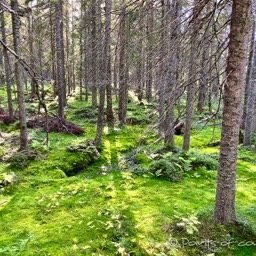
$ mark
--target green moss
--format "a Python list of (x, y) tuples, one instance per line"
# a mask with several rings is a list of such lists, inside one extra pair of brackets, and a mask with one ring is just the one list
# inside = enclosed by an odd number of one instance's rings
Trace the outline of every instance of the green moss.
[(138, 153), (134, 156), (134, 160), (135, 164), (141, 164), (145, 166), (148, 166), (152, 160), (147, 154), (143, 153)]
[[(140, 167), (145, 171), (151, 162), (149, 154), (159, 152), (168, 166), (176, 166), (184, 171), (190, 163), (189, 157), (195, 157), (199, 155), (215, 159), (214, 154), (218, 154), (218, 147), (211, 148), (204, 145), (211, 141), (213, 133), (212, 126), (207, 127), (201, 131), (197, 127), (193, 130), (191, 142), (193, 153), (173, 153), (173, 149), (167, 146), (163, 152), (163, 140), (156, 143), (158, 131), (151, 126), (141, 125), (126, 125), (122, 129), (116, 128), (112, 129), (104, 128), (102, 144), (100, 150), (101, 158), (95, 160), (84, 168), (87, 158), (87, 154), (83, 154), (79, 145), (87, 140), (93, 140), (95, 133), (95, 125), (90, 121), (90, 117), (73, 116), (75, 112), (83, 111), (90, 108), (90, 102), (76, 101), (73, 96), (68, 102), (66, 115), (85, 129), (85, 136), (79, 137), (68, 134), (50, 133), (50, 146), (44, 159), (39, 159), (30, 162), (28, 167), (17, 171), (18, 183), (0, 192), (0, 202), (8, 201), (0, 206), (1, 225), (0, 230), (0, 255), (63, 255), (137, 255), (198, 255), (199, 248), (169, 248), (168, 243), (170, 237), (181, 238), (178, 234), (174, 232), (172, 224), (178, 219), (200, 212), (208, 212), (207, 219), (212, 219), (212, 210), (214, 206), (216, 186), (216, 171), (207, 171), (203, 168), (205, 161), (197, 160), (193, 171), (186, 171), (183, 181), (172, 183), (166, 180), (153, 178), (149, 175), (138, 176), (131, 173), (133, 167)], [(255, 210), (255, 182), (256, 174), (254, 153), (246, 148), (240, 147), (239, 151), (237, 191), (237, 213), (248, 221), (250, 227), (255, 228), (256, 223)], [(153, 109), (146, 104), (140, 106), (132, 103), (128, 110), (128, 117), (148, 118)], [(255, 248), (233, 246), (230, 248), (223, 248), (223, 255), (255, 255)], [(40, 130), (35, 134), (30, 130), (30, 137), (36, 147), (45, 142), (45, 134)], [(213, 225), (200, 219), (205, 226), (209, 226), (211, 237), (221, 239), (222, 233), (214, 231)], [(67, 178), (63, 170), (73, 170), (78, 166), (84, 170), (77, 175)], [(183, 136), (175, 136), (176, 146), (182, 146)], [(0, 174), (10, 171), (7, 165), (0, 165)], [(140, 152), (134, 156), (135, 166), (129, 165), (129, 160), (135, 151)], [(214, 140), (219, 140), (220, 130), (216, 129)], [(234, 238), (239, 238), (239, 233), (233, 233)], [(10, 146), (6, 145), (4, 150), (8, 150)], [(207, 233), (205, 229), (200, 235)]]

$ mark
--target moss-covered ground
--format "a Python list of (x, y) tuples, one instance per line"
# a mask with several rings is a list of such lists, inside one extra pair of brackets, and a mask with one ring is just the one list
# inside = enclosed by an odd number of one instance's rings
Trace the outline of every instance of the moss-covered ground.
[[(69, 178), (61, 171), (60, 164), (65, 156), (65, 146), (78, 144), (85, 140), (93, 140), (95, 133), (95, 123), (93, 111), (87, 103), (71, 98), (65, 113), (68, 119), (82, 126), (85, 131), (84, 136), (76, 136), (68, 134), (50, 134), (50, 148), (48, 152), (44, 147), (45, 134), (42, 130), (30, 131), (31, 145), (42, 152), (40, 157), (23, 168), (10, 169), (8, 164), (0, 162), (0, 174), (15, 172), (19, 179), (12, 185), (1, 189), (0, 198), (0, 255), (50, 255), (54, 256), (63, 255), (212, 255), (256, 255), (256, 206), (255, 202), (256, 196), (256, 156), (252, 149), (239, 147), (239, 159), (237, 167), (237, 214), (244, 227), (231, 232), (225, 227), (214, 228), (211, 220), (214, 206), (217, 169), (209, 170), (202, 168), (187, 172), (183, 179), (176, 182), (172, 182), (148, 175), (135, 175), (132, 171), (138, 162), (146, 169), (152, 160), (150, 156), (163, 148), (163, 141), (157, 142), (157, 131), (149, 120), (153, 107), (132, 103), (127, 112), (132, 124), (123, 127), (105, 128), (100, 158), (76, 175)], [(196, 154), (210, 155), (216, 158), (220, 148), (204, 146), (212, 140), (217, 141), (220, 136), (219, 126), (215, 127), (213, 139), (213, 121), (205, 127), (199, 125), (192, 131), (191, 150)], [(18, 134), (17, 125), (6, 126), (1, 123), (1, 131), (5, 133), (11, 132), (13, 136)], [(0, 154), (13, 150), (13, 145), (2, 144)], [(183, 136), (176, 136), (176, 146), (181, 147)], [(90, 110), (90, 117), (84, 115), (86, 109)], [(210, 245), (205, 241), (209, 238), (213, 239)], [(131, 162), (135, 154), (135, 163)]]

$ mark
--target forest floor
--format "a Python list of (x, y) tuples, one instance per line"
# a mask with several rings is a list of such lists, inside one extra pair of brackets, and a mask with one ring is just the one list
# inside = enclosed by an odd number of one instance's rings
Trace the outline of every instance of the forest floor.
[[(92, 109), (89, 104), (70, 97), (66, 111), (67, 119), (81, 126), (85, 132), (82, 136), (61, 133), (49, 133), (49, 151), (44, 144), (46, 136), (42, 129), (29, 130), (31, 148), (38, 153), (34, 160), (29, 161), (20, 157), (13, 160), (0, 162), (0, 178), (14, 172), (17, 180), (12, 184), (1, 188), (0, 195), (0, 255), (129, 255), (256, 255), (256, 164), (256, 156), (252, 149), (239, 146), (239, 158), (237, 168), (237, 187), (236, 206), (239, 224), (234, 228), (219, 226), (215, 227), (212, 221), (216, 185), (217, 163), (219, 146), (213, 147), (205, 146), (210, 142), (220, 140), (220, 125), (214, 126), (212, 121), (205, 126), (197, 121), (206, 116), (198, 116), (192, 132), (190, 153), (182, 152), (176, 148), (164, 147), (163, 141), (157, 141), (157, 131), (155, 125), (157, 115), (155, 106), (133, 102), (128, 107), (128, 116), (129, 124), (123, 127), (105, 128), (102, 146), (100, 150), (101, 157), (76, 174), (69, 177), (62, 170), (63, 164), (70, 160), (65, 157), (67, 147), (94, 140), (97, 109)], [(1, 123), (0, 157), (7, 159), (18, 146), (18, 130), (17, 124), (7, 126)], [(37, 108), (36, 103), (28, 103), (28, 112), (35, 113)], [(175, 136), (176, 147), (181, 147), (183, 136)], [(52, 111), (56, 110), (56, 103), (50, 103)], [(76, 165), (76, 159), (71, 164)]]

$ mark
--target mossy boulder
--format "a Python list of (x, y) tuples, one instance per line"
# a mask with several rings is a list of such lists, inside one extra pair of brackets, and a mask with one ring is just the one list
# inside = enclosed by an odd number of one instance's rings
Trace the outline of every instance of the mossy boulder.
[(73, 145), (66, 147), (66, 149), (58, 166), (62, 171), (64, 171), (67, 176), (72, 176), (76, 174), (80, 171), (84, 169), (90, 164), (99, 158), (100, 158), (100, 155), (97, 149), (92, 143), (87, 141), (88, 142), (84, 142), (77, 145)]

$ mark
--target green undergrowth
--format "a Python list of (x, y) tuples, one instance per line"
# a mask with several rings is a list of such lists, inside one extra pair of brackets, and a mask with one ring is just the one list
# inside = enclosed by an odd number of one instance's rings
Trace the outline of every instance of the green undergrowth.
[[(215, 198), (216, 181), (219, 147), (207, 147), (207, 143), (220, 140), (220, 131), (218, 126), (213, 134), (213, 126), (209, 125), (202, 130), (195, 126), (191, 140), (192, 149), (187, 153), (181, 151), (183, 136), (175, 136), (176, 147), (164, 146), (162, 140), (158, 140), (156, 128), (146, 120), (150, 114), (152, 106), (135, 102), (131, 104), (128, 110), (128, 118), (134, 118), (128, 125), (121, 127), (104, 128), (102, 146), (98, 149), (101, 156), (79, 169), (75, 176), (67, 177), (63, 165), (77, 160), (79, 154), (84, 151), (83, 143), (93, 140), (95, 133), (95, 110), (87, 104), (74, 98), (69, 99), (66, 114), (67, 118), (84, 129), (84, 135), (79, 137), (69, 134), (49, 133), (49, 149), (46, 145), (46, 134), (41, 130), (29, 130), (31, 150), (37, 151), (37, 156), (21, 168), (16, 166), (11, 169), (10, 164), (0, 162), (0, 174), (15, 172), (18, 180), (10, 186), (0, 188), (0, 216), (1, 220), (0, 231), (0, 255), (99, 255), (169, 255), (173, 256), (188, 255), (256, 255), (256, 247), (252, 245), (233, 243), (230, 247), (219, 244), (231, 238), (238, 242), (255, 240), (256, 224), (255, 206), (256, 172), (254, 152), (249, 148), (239, 147), (239, 159), (237, 167), (237, 213), (239, 217), (239, 225), (235, 228), (216, 226), (212, 223), (213, 210)], [(208, 239), (216, 241), (217, 245), (210, 249), (201, 244)], [(14, 126), (4, 127), (5, 132), (10, 131), (17, 135), (17, 130)], [(7, 152), (12, 146), (5, 145), (4, 151)], [(66, 156), (73, 152), (72, 160)], [(137, 168), (137, 173), (133, 171)]]

